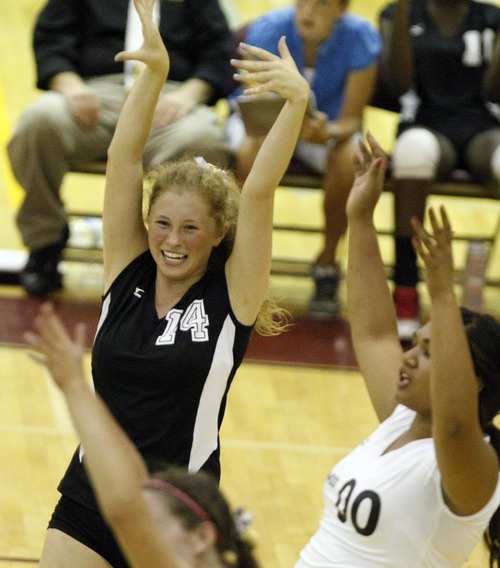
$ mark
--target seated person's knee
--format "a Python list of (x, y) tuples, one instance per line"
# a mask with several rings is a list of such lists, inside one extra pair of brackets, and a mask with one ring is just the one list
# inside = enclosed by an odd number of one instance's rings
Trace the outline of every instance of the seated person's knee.
[(441, 154), (439, 143), (436, 136), (429, 131), (423, 128), (412, 128), (402, 133), (397, 140), (392, 156), (392, 165), (393, 177), (396, 179), (435, 179)]
[(491, 160), (491, 167), (493, 175), (500, 183), (500, 144), (495, 150), (492, 155)]
[(25, 132), (31, 137), (37, 132), (56, 131), (60, 129), (64, 129), (67, 124), (73, 121), (73, 119), (68, 111), (65, 99), (58, 93), (49, 92), (45, 94), (29, 106), (23, 114), (16, 128), (15, 134)]

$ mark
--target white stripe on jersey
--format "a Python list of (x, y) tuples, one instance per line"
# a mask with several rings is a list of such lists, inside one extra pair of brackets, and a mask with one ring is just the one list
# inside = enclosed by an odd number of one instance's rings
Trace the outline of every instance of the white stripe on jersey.
[(200, 398), (193, 434), (193, 441), (188, 468), (190, 472), (196, 472), (201, 468), (218, 445), (218, 417), (221, 403), (227, 386), (227, 382), (234, 365), (233, 350), (235, 335), (235, 326), (228, 314), (221, 330), (214, 353), (212, 364)]

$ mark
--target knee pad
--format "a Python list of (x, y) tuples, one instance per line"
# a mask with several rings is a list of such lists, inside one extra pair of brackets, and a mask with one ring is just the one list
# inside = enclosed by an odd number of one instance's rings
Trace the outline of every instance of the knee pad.
[(500, 144), (494, 151), (491, 157), (491, 168), (494, 176), (500, 183)]
[(413, 128), (404, 132), (397, 140), (392, 156), (392, 165), (393, 177), (396, 179), (435, 179), (441, 155), (440, 147), (436, 136), (426, 129), (420, 128)]

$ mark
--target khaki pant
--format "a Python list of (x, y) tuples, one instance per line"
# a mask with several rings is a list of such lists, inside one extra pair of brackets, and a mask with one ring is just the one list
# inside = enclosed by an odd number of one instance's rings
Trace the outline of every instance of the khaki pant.
[[(24, 244), (32, 251), (58, 241), (67, 222), (65, 209), (60, 196), (60, 190), (64, 175), (70, 168), (71, 161), (104, 159), (126, 96), (120, 74), (89, 79), (88, 83), (96, 91), (101, 102), (101, 120), (96, 126), (89, 128), (81, 127), (68, 111), (64, 97), (57, 92), (47, 92), (27, 108), (19, 120), (8, 146), (8, 153), (14, 175), (25, 191), (25, 197), (17, 216), (17, 222)], [(223, 167), (227, 166), (229, 159), (229, 151), (218, 123), (217, 113), (208, 107), (201, 104), (185, 117), (162, 129), (152, 132), (144, 154), (144, 164), (146, 168), (153, 167), (165, 161), (187, 155), (201, 155), (208, 161)], [(176, 88), (176, 82), (167, 82), (164, 92)]]

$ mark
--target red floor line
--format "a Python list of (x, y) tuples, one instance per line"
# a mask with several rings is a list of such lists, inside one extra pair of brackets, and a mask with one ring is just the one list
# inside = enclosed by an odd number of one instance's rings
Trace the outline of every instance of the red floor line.
[[(246, 362), (340, 369), (356, 369), (357, 365), (350, 336), (350, 326), (346, 320), (339, 318), (329, 323), (322, 323), (304, 319), (297, 320), (292, 328), (278, 336), (270, 337), (261, 337), (256, 332), (252, 335), (245, 358)], [(42, 300), (28, 297), (14, 298), (0, 296), (0, 344), (15, 347), (25, 347), (23, 334), (30, 329), (39, 306)], [(87, 323), (87, 348), (91, 347), (100, 312), (100, 303), (96, 302), (55, 299), (54, 302), (65, 324), (71, 329), (80, 321)]]

